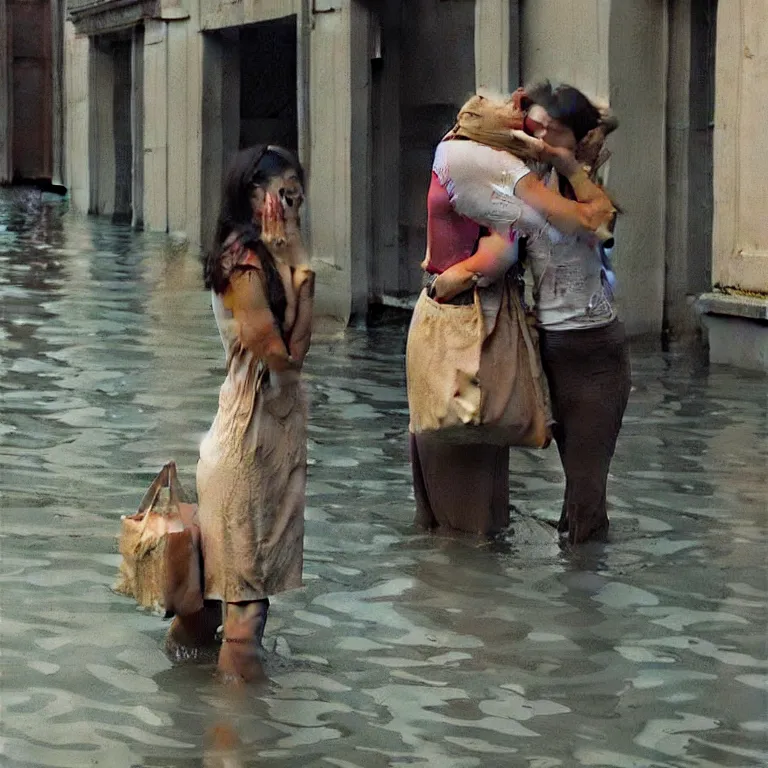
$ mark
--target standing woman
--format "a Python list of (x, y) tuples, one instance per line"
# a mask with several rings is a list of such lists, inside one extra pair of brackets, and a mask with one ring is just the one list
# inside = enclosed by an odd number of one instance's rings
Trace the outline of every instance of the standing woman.
[[(534, 281), (542, 363), (549, 383), (554, 419), (553, 431), (566, 477), (566, 488), (558, 530), (572, 543), (606, 539), (609, 527), (606, 501), (608, 473), (630, 393), (631, 379), (629, 353), (624, 324), (619, 319), (613, 298), (610, 269), (596, 240), (582, 235), (560, 242), (539, 237), (530, 241), (528, 252)], [(577, 197), (568, 174), (584, 175), (573, 155), (579, 145), (601, 122), (600, 112), (580, 91), (565, 85), (555, 88), (546, 83), (528, 91), (531, 106), (528, 113), (536, 136), (560, 153), (560, 161), (546, 182), (567, 200)]]
[[(567, 486), (560, 527), (574, 543), (605, 536), (608, 525), (605, 503), (607, 474), (629, 391), (629, 366), (623, 326), (617, 319), (603, 267), (596, 232), (604, 232), (616, 214), (609, 198), (590, 178), (573, 154), (578, 144), (601, 125), (601, 114), (584, 95), (569, 86), (553, 91), (548, 84), (525, 95), (526, 106), (541, 102), (529, 115), (544, 121), (536, 125), (539, 159), (556, 168), (555, 185), (541, 178), (519, 157), (501, 148), (520, 121), (520, 100), (473, 100), (483, 108), (476, 139), (450, 134), (437, 147), (428, 199), (428, 249), (424, 265), (432, 297), (444, 303), (470, 302), (473, 286), (481, 286), (480, 297), (486, 314), (499, 310), (492, 288), (512, 262), (509, 255), (510, 232), (527, 238), (527, 251), (534, 278), (535, 309), (542, 338), (542, 356), (551, 391), (555, 436), (565, 469)], [(508, 524), (508, 449), (489, 445), (443, 445), (427, 434), (411, 435), (411, 451), (418, 524), (428, 527), (492, 536)]]
[[(308, 409), (299, 374), (310, 343), (314, 280), (298, 229), (298, 211), (304, 196), (304, 174), (296, 158), (284, 148), (269, 146), (240, 151), (227, 177), (214, 247), (204, 262), (204, 282), (212, 294), (213, 311), (227, 357), (227, 375), (220, 391), (218, 412), (201, 445), (197, 471), (198, 509), (204, 564), (204, 596), (208, 612), (224, 605), (223, 643), (219, 655), (219, 670), (226, 675), (246, 681), (261, 675), (258, 656), (269, 608), (269, 596), (302, 586), (302, 579)], [(211, 641), (211, 622), (203, 622), (196, 641)]]

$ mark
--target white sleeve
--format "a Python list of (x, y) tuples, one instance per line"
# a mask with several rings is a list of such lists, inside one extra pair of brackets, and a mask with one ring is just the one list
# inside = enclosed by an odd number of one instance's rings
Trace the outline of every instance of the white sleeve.
[(451, 140), (440, 144), (436, 153), (433, 169), (448, 192), (455, 210), (460, 214), (494, 230), (508, 231), (511, 226), (523, 233), (539, 231), (546, 225), (546, 219), (515, 195), (515, 188), (518, 182), (531, 171), (523, 161), (510, 153), (465, 140)]

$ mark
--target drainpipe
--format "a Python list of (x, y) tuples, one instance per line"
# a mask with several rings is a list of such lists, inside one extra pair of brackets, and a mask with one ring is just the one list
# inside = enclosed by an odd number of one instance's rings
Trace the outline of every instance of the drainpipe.
[[(298, 133), (298, 154), (306, 175), (306, 182), (308, 188), (311, 184), (311, 135), (310, 112), (310, 60), (312, 21), (312, 0), (299, 0), (299, 11), (297, 21), (297, 111)], [(308, 251), (311, 253), (311, 205), (306, 205), (301, 220), (302, 235)]]

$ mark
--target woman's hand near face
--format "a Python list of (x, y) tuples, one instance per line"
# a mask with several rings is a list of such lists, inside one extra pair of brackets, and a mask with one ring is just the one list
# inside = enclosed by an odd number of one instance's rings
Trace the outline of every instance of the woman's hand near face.
[(562, 146), (554, 146), (547, 143), (542, 139), (531, 136), (523, 131), (511, 130), (512, 135), (519, 140), (526, 143), (537, 155), (540, 161), (550, 164), (561, 174), (567, 177), (572, 175), (578, 171), (580, 167), (572, 149)]
[(262, 214), (262, 241), (269, 249), (273, 256), (288, 265), (295, 267), (308, 262), (308, 257), (302, 239), (297, 216), (293, 216), (290, 220), (286, 219), (283, 203), (275, 192), (267, 192)]
[(267, 191), (262, 212), (261, 222), (262, 228), (261, 240), (271, 249), (274, 248), (278, 249), (284, 247), (287, 241), (284, 212), (282, 204), (276, 194)]

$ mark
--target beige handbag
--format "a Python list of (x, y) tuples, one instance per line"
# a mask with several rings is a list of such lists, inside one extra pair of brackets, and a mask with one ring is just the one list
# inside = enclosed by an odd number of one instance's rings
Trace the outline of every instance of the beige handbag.
[(487, 333), (478, 290), (471, 305), (440, 304), (430, 298), (425, 289), (417, 301), (409, 332), (406, 353), (407, 386), (411, 432), (458, 444), (475, 443), (541, 448), (547, 447), (551, 439), (551, 416), (547, 386), (541, 367), (536, 329), (530, 324), (511, 278), (504, 281), (499, 311), (494, 325)]
[(169, 617), (177, 614), (183, 616), (197, 612), (203, 608), (200, 532), (196, 520), (197, 506), (186, 502), (184, 493), (179, 482), (175, 462), (169, 462), (160, 471), (148, 489), (135, 514), (122, 517), (119, 548), (122, 558), (116, 591), (134, 598), (140, 606)]

